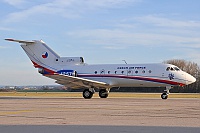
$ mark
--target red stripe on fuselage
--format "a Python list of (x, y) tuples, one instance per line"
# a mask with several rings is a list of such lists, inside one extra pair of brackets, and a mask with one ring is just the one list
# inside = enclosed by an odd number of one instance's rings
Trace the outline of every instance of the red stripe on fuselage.
[(35, 68), (43, 68), (44, 70), (45, 71), (49, 73), (49, 74), (53, 74), (56, 73), (56, 72), (46, 68), (40, 65), (33, 61), (31, 62), (33, 63)]
[(173, 81), (166, 80), (160, 79), (151, 78), (147, 77), (132, 76), (117, 75), (97, 75), (83, 74), (78, 74), (79, 77), (108, 77), (112, 78), (110, 77), (114, 78), (118, 78), (131, 79), (140, 80), (154, 82), (168, 84), (173, 85), (177, 85), (184, 86), (185, 84)]

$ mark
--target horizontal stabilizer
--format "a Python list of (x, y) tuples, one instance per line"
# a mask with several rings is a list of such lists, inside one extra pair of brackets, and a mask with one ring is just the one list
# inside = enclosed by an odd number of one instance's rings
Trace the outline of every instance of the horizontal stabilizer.
[(30, 41), (22, 40), (10, 39), (6, 39), (4, 40), (10, 41), (22, 43), (35, 43), (35, 41)]

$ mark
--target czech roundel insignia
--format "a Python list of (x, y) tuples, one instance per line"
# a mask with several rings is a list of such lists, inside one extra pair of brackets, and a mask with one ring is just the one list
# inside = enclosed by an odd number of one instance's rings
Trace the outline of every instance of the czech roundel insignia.
[(43, 58), (47, 58), (48, 57), (48, 53), (46, 52), (45, 51), (42, 55)]
[(170, 80), (174, 79), (174, 74), (170, 73), (168, 76)]

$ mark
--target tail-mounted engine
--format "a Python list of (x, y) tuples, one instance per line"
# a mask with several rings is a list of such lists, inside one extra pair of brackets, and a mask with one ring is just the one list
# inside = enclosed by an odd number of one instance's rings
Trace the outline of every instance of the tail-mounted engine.
[(56, 58), (55, 61), (56, 64), (65, 65), (79, 65), (84, 64), (84, 60), (83, 57), (59, 57), (61, 58)]

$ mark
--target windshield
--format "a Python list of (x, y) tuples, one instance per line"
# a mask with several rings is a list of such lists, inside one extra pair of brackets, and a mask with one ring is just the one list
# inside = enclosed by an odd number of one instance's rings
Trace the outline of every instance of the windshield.
[(180, 68), (176, 67), (168, 67), (167, 66), (166, 71), (180, 71)]

